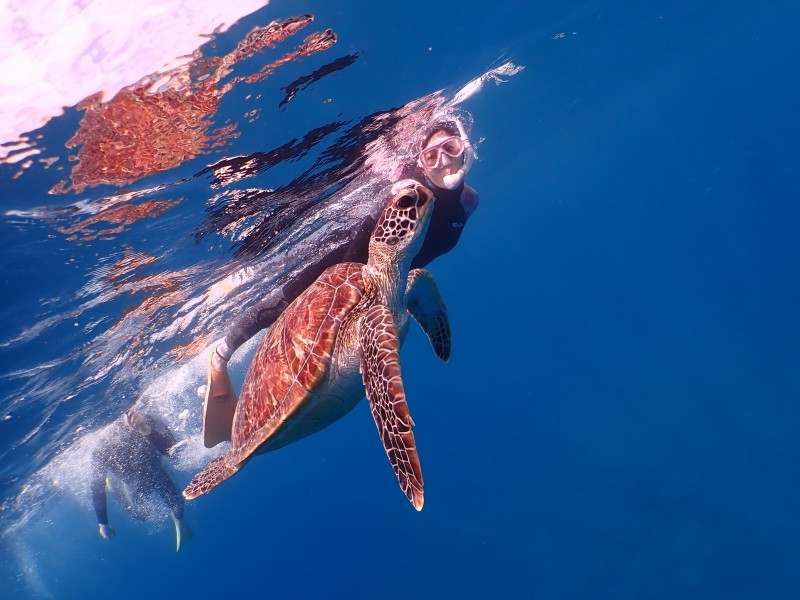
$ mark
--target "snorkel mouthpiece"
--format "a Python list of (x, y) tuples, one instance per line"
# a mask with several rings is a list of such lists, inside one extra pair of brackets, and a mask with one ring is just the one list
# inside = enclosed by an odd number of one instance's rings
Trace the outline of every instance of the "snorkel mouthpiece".
[(465, 167), (461, 167), (457, 172), (450, 174), (444, 175), (442, 179), (445, 189), (452, 190), (456, 189), (463, 181), (466, 174)]

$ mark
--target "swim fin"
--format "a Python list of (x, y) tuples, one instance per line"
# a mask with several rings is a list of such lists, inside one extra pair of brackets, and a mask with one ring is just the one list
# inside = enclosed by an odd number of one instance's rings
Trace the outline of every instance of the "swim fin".
[(208, 379), (204, 401), (203, 420), (203, 439), (205, 447), (211, 448), (222, 442), (231, 440), (232, 425), (238, 398), (233, 390), (226, 366), (216, 369), (213, 363), (213, 351), (208, 369)]
[(176, 552), (180, 551), (183, 540), (189, 539), (192, 535), (191, 531), (184, 521), (178, 518), (171, 514), (175, 529), (176, 541)]

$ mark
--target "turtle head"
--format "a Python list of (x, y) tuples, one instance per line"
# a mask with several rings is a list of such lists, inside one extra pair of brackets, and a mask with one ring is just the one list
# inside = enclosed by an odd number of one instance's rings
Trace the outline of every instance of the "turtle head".
[(371, 236), (369, 247), (370, 263), (381, 262), (411, 262), (421, 248), (433, 211), (434, 195), (427, 187), (413, 180), (410, 180), (393, 194), (385, 206)]

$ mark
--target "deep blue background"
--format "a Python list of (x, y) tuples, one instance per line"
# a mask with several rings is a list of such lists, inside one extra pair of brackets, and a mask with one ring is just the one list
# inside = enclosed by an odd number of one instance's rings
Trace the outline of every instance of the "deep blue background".
[[(120, 535), (109, 545), (98, 542), (91, 516), (64, 502), (28, 531), (35, 572), (56, 597), (553, 598), (797, 598), (800, 591), (797, 460), (800, 330), (797, 274), (800, 215), (797, 173), (800, 95), (797, 74), (799, 6), (789, 2), (497, 2), (405, 2), (392, 9), (373, 2), (275, 2), (260, 18), (310, 12), (341, 36), (337, 52), (360, 51), (363, 56), (352, 69), (323, 80), (311, 93), (368, 113), (465, 80), (508, 57), (528, 68), (504, 87), (488, 89), (467, 105), (476, 117), (474, 136), (486, 138), (470, 178), (482, 201), (458, 248), (432, 266), (450, 308), (456, 350), (449, 365), (438, 364), (418, 331), (412, 334), (403, 352), (405, 377), (426, 479), (426, 509), (417, 515), (399, 493), (364, 403), (346, 419), (311, 439), (250, 462), (242, 474), (187, 509), (196, 537), (176, 556), (166, 529), (149, 535), (113, 512)], [(287, 137), (309, 128), (300, 111), (321, 106), (298, 98)], [(258, 148), (258, 128), (284, 125), (259, 122), (239, 143), (247, 152)], [(18, 575), (6, 597), (19, 597), (25, 580)]]

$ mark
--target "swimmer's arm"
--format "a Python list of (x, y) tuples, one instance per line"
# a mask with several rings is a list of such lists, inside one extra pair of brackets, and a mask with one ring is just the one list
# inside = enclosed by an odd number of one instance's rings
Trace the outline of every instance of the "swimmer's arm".
[(465, 184), (461, 197), (461, 202), (467, 217), (471, 215), (477, 207), (479, 203), (479, 196), (475, 189)]

